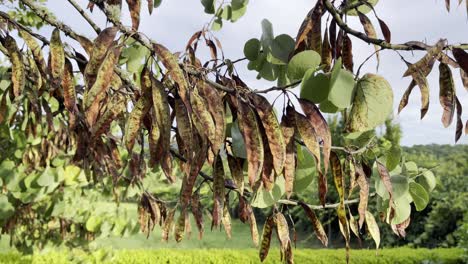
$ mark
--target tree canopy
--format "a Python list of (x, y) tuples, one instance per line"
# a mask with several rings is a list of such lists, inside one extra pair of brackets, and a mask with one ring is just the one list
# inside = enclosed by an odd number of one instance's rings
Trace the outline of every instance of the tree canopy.
[[(381, 237), (378, 221), (389, 224), (396, 236), (405, 237), (412, 210), (422, 211), (428, 204), (437, 181), (430, 167), (424, 168), (402, 157), (398, 130), (392, 130), (388, 123), (386, 136), (377, 138), (375, 130), (391, 118), (394, 97), (392, 86), (382, 75), (361, 72), (362, 65), (373, 57), (379, 61), (381, 51), (392, 50), (408, 65), (401, 74), (412, 78), (397, 111), (404, 109), (414, 88), (419, 86), (421, 97), (421, 120), (428, 112), (430, 87), (426, 79), (437, 63), (439, 75), (439, 98), (443, 109), (442, 124), (446, 127), (456, 121), (455, 141), (468, 131), (462, 119), (462, 104), (458, 99), (452, 71), (457, 70), (464, 85), (468, 90), (468, 44), (450, 44), (445, 38), (431, 44), (410, 40), (400, 44), (393, 43), (390, 29), (378, 14), (378, 0), (315, 1), (295, 36), (284, 34), (275, 36), (271, 22), (263, 19), (261, 36), (239, 44), (246, 57), (239, 59), (228, 58), (216, 33), (225, 23), (239, 21), (248, 8), (248, 0), (217, 1), (201, 0), (205, 12), (214, 16), (205, 26), (190, 36), (184, 50), (177, 52), (139, 31), (140, 15), (145, 8), (150, 14), (161, 5), (161, 0), (91, 0), (86, 8), (73, 0), (62, 1), (83, 17), (76, 25), (67, 25), (57, 19), (39, 0), (4, 1), (11, 11), (0, 11), (0, 51), (9, 62), (0, 66), (0, 119), (1, 161), (0, 226), (17, 248), (28, 249), (54, 244), (78, 245), (80, 241), (93, 239), (97, 236), (120, 235), (140, 231), (148, 234), (158, 225), (163, 231), (163, 240), (174, 239), (180, 242), (191, 227), (189, 218), (193, 217), (202, 239), (206, 218), (211, 222), (211, 230), (223, 227), (228, 237), (232, 236), (230, 211), (236, 207), (238, 219), (250, 226), (252, 239), (262, 261), (267, 257), (272, 237), (278, 237), (282, 260), (293, 264), (294, 224), (289, 209), (296, 207), (304, 211), (318, 239), (326, 247), (328, 243), (327, 234), (316, 214), (317, 210), (334, 209), (348, 252), (351, 235), (370, 234), (378, 249)], [(248, 69), (258, 73), (257, 78), (275, 82), (269, 89), (255, 90), (240, 77), (236, 69), (239, 61), (248, 61)], [(375, 50), (363, 64), (354, 65), (353, 40), (371, 44)], [(119, 204), (138, 200), (138, 219), (127, 219), (125, 207)], [(259, 233), (253, 208), (261, 208), (268, 213), (263, 226), (263, 231)], [(103, 12), (111, 26), (106, 28), (91, 19), (88, 12)], [(77, 31), (77, 24), (87, 22), (97, 35), (90, 39)], [(405, 52), (421, 52), (425, 55), (413, 64), (405, 59)], [(303, 192), (312, 189), (318, 204), (308, 204)], [(338, 116), (343, 123), (331, 130), (327, 117)], [(51, 36), (40, 35), (33, 29), (45, 26), (53, 29)], [(123, 25), (120, 19), (122, 12), (129, 12), (132, 25)], [(197, 51), (204, 44), (210, 51), (210, 58), (202, 58)], [(346, 23), (351, 20), (360, 21), (362, 29), (352, 28)], [(369, 199), (376, 199), (378, 207), (370, 212)], [(99, 204), (110, 197), (116, 202), (112, 206)], [(267, 95), (279, 91), (279, 96), (273, 100)], [(330, 199), (331, 189), (336, 189), (336, 199)], [(372, 15), (377, 19), (378, 25), (371, 24)], [(349, 204), (358, 204), (357, 210), (351, 210)], [(155, 191), (153, 185), (166, 186)], [(449, 12), (451, 1), (445, 1)]]

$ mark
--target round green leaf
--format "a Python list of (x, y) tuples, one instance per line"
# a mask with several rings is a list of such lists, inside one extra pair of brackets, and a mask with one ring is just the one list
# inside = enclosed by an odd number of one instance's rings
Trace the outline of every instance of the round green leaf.
[(217, 17), (213, 22), (212, 26), (211, 27), (212, 30), (214, 31), (218, 31), (222, 28), (223, 24), (222, 18), (221, 17)]
[[(397, 199), (407, 194), (408, 194), (409, 186), (409, 182), (407, 177), (399, 175), (395, 175), (390, 177), (391, 185), (392, 183), (393, 195), (393, 199)], [(389, 199), (389, 194), (386, 189), (378, 174), (379, 173), (374, 172), (375, 178), (375, 185), (376, 193), (381, 197), (384, 199)]]
[[(359, 12), (365, 14), (371, 11), (372, 10), (368, 5), (364, 4), (357, 8)], [(352, 9), (347, 12), (347, 15), (353, 16), (357, 16), (358, 15), (355, 9)], [(367, 0), (367, 1), (371, 6), (375, 6), (378, 2), (380, 0)], [(351, 0), (349, 1), (348, 2), (348, 6), (356, 4), (360, 0)]]
[(386, 166), (389, 172), (393, 170), (397, 167), (400, 162), (401, 156), (401, 148), (397, 145), (392, 145), (392, 146), (388, 151), (386, 155)]
[(356, 94), (354, 97), (353, 103), (347, 124), (347, 129), (351, 132), (360, 132), (370, 130), (384, 123), (388, 116), (392, 113), (393, 101), (393, 92), (388, 82), (382, 77), (372, 74), (366, 74), (358, 82), (356, 86)]
[(235, 8), (234, 3), (232, 6), (232, 11), (231, 22), (235, 22), (239, 19), (246, 13), (247, 9), (247, 5), (244, 6), (240, 8)]
[(262, 67), (259, 73), (262, 78), (267, 80), (269, 81), (273, 81), (277, 79), (277, 74), (275, 66), (268, 62), (264, 62)]
[(204, 12), (208, 14), (214, 14), (215, 12), (215, 0), (201, 0), (201, 2), (204, 7)]
[(328, 96), (329, 92), (329, 80), (328, 76), (322, 73), (315, 75), (315, 69), (309, 69), (305, 74), (302, 81), (300, 97), (306, 99), (315, 103), (320, 103), (326, 100)]
[(5, 195), (0, 193), (0, 220), (8, 219), (10, 217), (14, 214), (15, 209), (12, 205), (8, 200), (8, 197)]
[(261, 44), (259, 40), (255, 38), (252, 38), (245, 43), (244, 48), (244, 54), (247, 59), (251, 61), (254, 61), (258, 59), (260, 52)]
[(416, 163), (411, 161), (404, 163), (404, 172), (409, 175), (414, 175), (418, 174), (418, 167)]
[(426, 208), (427, 205), (429, 201), (429, 196), (427, 192), (424, 187), (419, 184), (415, 182), (411, 182), (410, 184), (409, 182), (409, 191), (415, 205), (417, 211), (421, 211)]
[(303, 78), (306, 72), (310, 69), (316, 69), (320, 65), (321, 59), (320, 55), (316, 52), (311, 50), (306, 50), (308, 51), (303, 51), (293, 56), (288, 65), (288, 77), (292, 80), (299, 80)]
[(264, 52), (268, 52), (273, 41), (274, 40), (273, 27), (270, 21), (266, 19), (263, 19), (261, 23), (262, 28), (262, 32), (261, 41), (263, 48)]
[(427, 192), (432, 192), (436, 186), (436, 179), (432, 171), (428, 170), (427, 170), (425, 171), (424, 171), (422, 175), (421, 175), (416, 178), (416, 182), (423, 186)]
[(283, 177), (277, 177), (276, 182), (271, 191), (266, 191), (268, 190), (264, 189), (263, 185), (258, 189), (251, 203), (252, 207), (262, 208), (266, 208), (271, 206), (275, 204), (282, 196), (285, 192), (285, 182)]
[(42, 172), (42, 173), (37, 180), (37, 184), (40, 186), (45, 187), (49, 186), (55, 183), (55, 173), (56, 175), (55, 169), (48, 167)]
[(300, 193), (304, 191), (304, 190), (308, 188), (315, 178), (316, 173), (315, 165), (315, 161), (313, 157), (308, 150), (301, 146), (297, 144), (297, 165), (294, 180), (293, 189), (295, 193)]
[(339, 108), (346, 108), (350, 106), (352, 101), (355, 89), (355, 82), (353, 74), (345, 69), (341, 69), (341, 58), (335, 64), (332, 70), (330, 81), (330, 86), (329, 90), (328, 99), (333, 105)]
[(320, 103), (319, 107), (321, 111), (321, 112), (326, 113), (336, 113), (341, 110), (339, 109), (341, 108), (336, 107), (334, 104), (327, 100), (326, 100), (321, 103)]
[(87, 221), (86, 224), (86, 229), (91, 232), (95, 232), (99, 230), (100, 226), (101, 226), (102, 220), (100, 217), (92, 215)]
[(293, 38), (286, 34), (283, 34), (278, 36), (273, 40), (271, 44), (270, 51), (268, 54), (267, 59), (270, 63), (275, 64), (284, 65), (288, 64), (289, 56), (294, 49), (295, 45), (295, 42)]
[(394, 224), (399, 224), (403, 222), (409, 218), (411, 213), (411, 209), (410, 202), (408, 202), (406, 198), (401, 198), (403, 199), (398, 199), (394, 200), (395, 208), (395, 213), (394, 218), (393, 218), (391, 223)]

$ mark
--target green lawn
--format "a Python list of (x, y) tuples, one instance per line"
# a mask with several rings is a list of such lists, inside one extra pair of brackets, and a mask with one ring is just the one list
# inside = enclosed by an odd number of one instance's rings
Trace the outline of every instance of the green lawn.
[[(54, 252), (41, 255), (29, 256), (22, 256), (18, 254), (10, 253), (0, 254), (0, 263), (23, 263), (46, 264), (73, 263), (117, 263), (121, 264), (138, 263), (186, 263), (191, 264), (230, 263), (237, 264), (260, 263), (257, 250), (236, 250), (230, 249), (222, 250), (218, 249), (200, 250), (161, 249), (159, 250), (126, 250), (116, 251), (105, 257), (103, 262), (95, 259), (100, 259), (104, 254), (94, 253), (93, 255), (77, 252), (73, 254), (68, 253), (60, 253)], [(465, 263), (462, 258), (463, 253), (463, 249), (437, 249), (433, 250), (423, 249), (417, 249), (399, 248), (397, 249), (386, 249), (377, 251), (373, 250), (355, 250), (351, 251), (351, 263), (373, 264), (418, 263), (422, 264), (443, 263), (451, 264), (460, 263)], [(345, 254), (344, 250), (310, 250), (303, 249), (294, 251), (296, 263), (345, 263)], [(278, 250), (272, 250), (269, 255), (265, 263), (281, 263)]]

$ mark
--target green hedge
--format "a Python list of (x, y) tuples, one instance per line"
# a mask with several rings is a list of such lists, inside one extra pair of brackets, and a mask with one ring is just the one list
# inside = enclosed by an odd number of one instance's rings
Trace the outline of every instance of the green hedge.
[[(121, 264), (138, 263), (186, 263), (199, 264), (222, 263), (239, 263), (243, 264), (254, 263), (259, 263), (257, 251), (253, 250), (177, 250), (171, 249), (169, 250), (124, 250), (114, 252), (112, 256), (107, 257), (105, 263), (117, 263)], [(415, 263), (433, 264), (444, 263), (452, 264), (459, 263), (464, 263), (463, 258), (464, 253), (462, 249), (435, 249), (433, 250), (425, 249), (396, 248), (398, 249), (386, 249), (377, 251), (373, 250), (351, 250), (351, 263), (369, 264), (380, 263), (378, 264)], [(103, 252), (92, 255), (81, 253), (61, 253), (53, 252), (41, 255), (27, 256), (22, 256), (17, 253), (0, 254), (0, 263), (28, 263), (43, 264), (76, 263), (81, 261), (83, 263), (101, 263), (101, 261), (96, 261), (97, 258), (102, 258)], [(345, 263), (345, 250), (303, 250), (295, 250), (295, 263)], [(268, 257), (265, 263), (281, 263), (278, 250), (273, 250)]]

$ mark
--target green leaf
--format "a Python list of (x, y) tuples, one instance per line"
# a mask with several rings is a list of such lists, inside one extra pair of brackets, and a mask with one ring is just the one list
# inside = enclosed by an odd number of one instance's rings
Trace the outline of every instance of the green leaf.
[(86, 222), (86, 229), (91, 232), (95, 232), (99, 230), (100, 227), (102, 222), (102, 218), (101, 218), (97, 216), (92, 215)]
[(415, 182), (410, 182), (409, 185), (409, 191), (415, 205), (417, 211), (421, 211), (426, 208), (426, 207), (429, 202), (429, 196), (427, 192), (424, 187), (419, 184)]
[(235, 8), (233, 4), (232, 6), (232, 9), (231, 22), (235, 22), (242, 17), (246, 13), (247, 9), (247, 5), (244, 6), (240, 8)]
[[(391, 185), (392, 183), (393, 192), (393, 196), (396, 200), (397, 199), (404, 196), (404, 195), (408, 194), (409, 188), (409, 182), (407, 177), (399, 175), (395, 175), (390, 177)], [(389, 199), (389, 195), (383, 183), (380, 178), (381, 177), (376, 176), (375, 179), (375, 185), (376, 193), (381, 197), (384, 199)]]
[(316, 52), (311, 50), (306, 50), (308, 51), (303, 51), (293, 56), (288, 65), (288, 77), (292, 80), (299, 80), (303, 78), (306, 72), (310, 69), (316, 69), (320, 65), (321, 59), (320, 55)]
[(0, 176), (5, 184), (8, 184), (15, 176), (15, 170), (16, 166), (14, 162), (8, 159), (5, 159), (0, 165)]
[(8, 219), (10, 217), (14, 214), (15, 210), (15, 208), (9, 203), (8, 198), (6, 195), (0, 193), (0, 220)]
[(213, 22), (211, 29), (214, 31), (218, 31), (222, 28), (223, 24), (222, 18), (221, 17), (217, 17)]
[(248, 0), (232, 0), (231, 2), (232, 8), (238, 10), (236, 9), (240, 9), (246, 7), (249, 2)]
[(300, 193), (307, 189), (316, 177), (315, 160), (311, 153), (305, 148), (300, 145), (297, 145), (297, 165), (295, 173), (293, 188), (295, 193)]
[(55, 169), (54, 169), (50, 167), (46, 167), (46, 168), (42, 173), (37, 180), (37, 184), (40, 186), (45, 187), (53, 185), (55, 182), (55, 177), (56, 173)]
[(393, 170), (399, 165), (401, 157), (401, 148), (397, 145), (393, 144), (391, 148), (388, 151), (386, 155), (386, 166), (389, 172)]
[(271, 44), (270, 51), (267, 56), (267, 60), (271, 63), (274, 64), (285, 65), (287, 64), (289, 60), (289, 56), (294, 49), (295, 45), (295, 42), (293, 38), (286, 34), (283, 34), (278, 36), (273, 40)]
[(259, 73), (261, 77), (269, 81), (273, 81), (277, 79), (278, 75), (277, 77), (276, 65), (274, 65), (268, 62), (264, 62), (261, 69), (260, 69)]
[(355, 82), (353, 74), (347, 70), (341, 69), (342, 64), (341, 59), (338, 59), (333, 68), (330, 79), (330, 86), (329, 90), (328, 99), (335, 107), (342, 108), (346, 108), (350, 106), (352, 102), (354, 94), (355, 88)]
[(334, 104), (327, 100), (326, 100), (321, 103), (320, 103), (319, 107), (321, 111), (321, 112), (326, 113), (336, 113), (341, 110), (340, 109), (334, 105)]
[(214, 14), (215, 12), (215, 0), (201, 0), (201, 2), (204, 7), (204, 12), (208, 14)]
[(409, 218), (411, 213), (411, 209), (410, 202), (404, 197), (402, 197), (402, 198), (394, 200), (395, 208), (395, 213), (394, 218), (393, 218), (391, 223), (394, 224), (399, 224), (403, 222)]
[(263, 185), (258, 189), (251, 203), (253, 207), (261, 208), (265, 208), (269, 207), (273, 205), (282, 197), (285, 192), (285, 181), (283, 177), (278, 177), (271, 191), (266, 191), (268, 190), (264, 189)]
[(419, 174), (418, 173), (418, 167), (416, 163), (411, 161), (404, 163), (403, 170), (404, 174), (413, 175)]
[(229, 5), (225, 6), (220, 12), (221, 12), (220, 17), (225, 20), (230, 20), (232, 17), (232, 7)]
[(231, 145), (232, 151), (234, 156), (240, 158), (247, 159), (246, 149), (245, 146), (242, 135), (239, 128), (238, 122), (237, 121), (232, 123), (231, 131), (232, 143), (232, 147)]
[(244, 48), (244, 54), (247, 59), (251, 61), (254, 61), (258, 59), (259, 57), (261, 46), (260, 40), (256, 39), (257, 38), (252, 38), (245, 43)]
[(262, 29), (261, 43), (262, 43), (264, 53), (265, 52), (269, 52), (270, 48), (271, 45), (274, 39), (273, 29), (272, 25), (270, 21), (266, 19), (263, 19), (261, 23)]
[[(364, 14), (365, 14), (371, 11), (372, 10), (368, 5), (364, 4), (357, 8), (358, 11)], [(356, 11), (356, 9), (352, 9), (347, 12), (347, 15), (354, 16), (358, 16), (358, 14)], [(367, 0), (367, 1), (371, 6), (375, 6), (378, 2), (380, 0)], [(348, 2), (348, 6), (351, 5), (353, 5), (360, 1), (361, 0), (351, 0), (349, 1)]]
[(367, 229), (374, 241), (376, 245), (376, 249), (378, 249), (380, 244), (380, 231), (377, 223), (373, 215), (373, 214), (368, 211), (366, 211), (365, 214), (365, 222), (366, 220)]
[(377, 75), (371, 74), (366, 74), (357, 82), (356, 94), (354, 98), (353, 103), (347, 124), (347, 130), (351, 132), (361, 132), (373, 129), (378, 126), (384, 123), (388, 116), (392, 113), (393, 101), (393, 92), (388, 82), (383, 78)]
[(74, 165), (69, 165), (65, 167), (64, 172), (64, 184), (67, 186), (74, 185), (78, 183), (77, 179), (82, 171), (80, 168)]
[(416, 178), (416, 182), (423, 186), (427, 192), (432, 192), (436, 186), (436, 179), (432, 171), (428, 170), (425, 170), (422, 174)]
[(157, 8), (161, 5), (162, 1), (163, 0), (154, 0), (154, 8)]
[(330, 85), (330, 81), (328, 76), (322, 73), (315, 74), (315, 69), (309, 69), (305, 74), (302, 80), (300, 98), (306, 99), (317, 104), (317, 103), (321, 103), (327, 100), (329, 92)]

